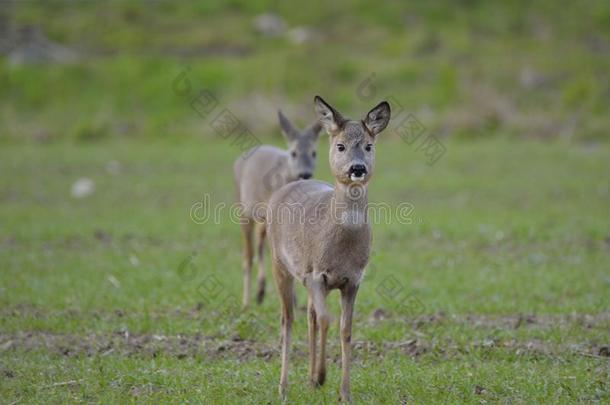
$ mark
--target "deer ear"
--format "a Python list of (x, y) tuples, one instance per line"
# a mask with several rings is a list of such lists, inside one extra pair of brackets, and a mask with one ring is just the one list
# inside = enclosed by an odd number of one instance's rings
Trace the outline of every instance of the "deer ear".
[(319, 122), (329, 135), (331, 135), (340, 128), (344, 121), (344, 120), (340, 113), (323, 100), (320, 96), (315, 96), (314, 101), (316, 113), (317, 113)]
[(278, 110), (278, 117), (280, 125), (282, 132), (287, 140), (290, 141), (296, 139), (298, 136), (298, 132), (296, 128), (292, 124), (284, 115), (281, 110)]
[(322, 129), (322, 125), (320, 121), (316, 121), (306, 129), (305, 133), (310, 137), (315, 140), (317, 140)]
[(390, 120), (391, 112), (389, 104), (385, 100), (375, 107), (370, 111), (368, 113), (363, 121), (365, 125), (368, 129), (374, 136), (378, 134), (384, 130), (387, 126)]

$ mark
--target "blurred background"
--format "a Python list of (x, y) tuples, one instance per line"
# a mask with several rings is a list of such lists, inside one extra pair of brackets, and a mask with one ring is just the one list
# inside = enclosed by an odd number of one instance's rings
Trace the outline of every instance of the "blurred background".
[(91, 142), (120, 138), (203, 138), (212, 136), (186, 102), (172, 92), (171, 81), (188, 66), (194, 86), (209, 90), (260, 138), (278, 134), (274, 111), (280, 106), (299, 121), (312, 121), (312, 96), (318, 92), (348, 111), (361, 111), (361, 102), (356, 96), (360, 85), (372, 76), (376, 92), (369, 104), (391, 94), (430, 131), (444, 138), (475, 138), (504, 137), (578, 141), (600, 141), (609, 136), (610, 5), (604, 1), (571, 2), (559, 5), (553, 1), (488, 2), (471, 0), (455, 1), (324, 2), (313, 1), (298, 5), (276, 1), (224, 1), (184, 2), (156, 1), (50, 1), (3, 1), (0, 13), (1, 94), (0, 136), (5, 140), (47, 142), (61, 140)]
[[(234, 201), (232, 164), (248, 146), (263, 143), (285, 146), (277, 121), (278, 107), (300, 128), (313, 123), (313, 95), (318, 94), (347, 116), (358, 119), (384, 98), (392, 102), (393, 120), (378, 142), (375, 177), (370, 184), (370, 202), (410, 206), (407, 222), (373, 223), (373, 253), (356, 305), (353, 384), (355, 401), (366, 403), (554, 403), (593, 402), (610, 398), (607, 369), (610, 291), (610, 1), (310, 1), (294, 3), (261, 0), (137, 1), (0, 0), (0, 397), (12, 402), (84, 402), (125, 403), (137, 398), (152, 402), (275, 403), (277, 376), (278, 302), (268, 268), (268, 297), (262, 306), (241, 312), (242, 242), (239, 226), (230, 220), (228, 205)], [(328, 388), (312, 391), (306, 383), (306, 329), (303, 288), (299, 287), (292, 400), (305, 403), (335, 402), (339, 370), (331, 363)], [(327, 159), (328, 137), (320, 136), (316, 178), (331, 181)], [(225, 204), (218, 220), (199, 221), (192, 210)], [(222, 112), (249, 135), (241, 139), (216, 122)], [(336, 327), (332, 325), (330, 355), (338, 355)], [(331, 312), (338, 314), (337, 298), (331, 294)]]

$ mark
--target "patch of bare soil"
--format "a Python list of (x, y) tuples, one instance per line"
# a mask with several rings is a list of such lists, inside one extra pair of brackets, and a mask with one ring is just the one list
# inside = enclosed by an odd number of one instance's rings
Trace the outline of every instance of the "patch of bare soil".
[(575, 313), (571, 314), (551, 315), (520, 314), (512, 315), (447, 315), (442, 312), (430, 315), (425, 315), (414, 317), (395, 315), (390, 314), (382, 309), (376, 309), (368, 320), (373, 323), (385, 320), (407, 322), (411, 322), (415, 330), (423, 326), (433, 324), (437, 325), (460, 324), (469, 326), (475, 328), (491, 328), (508, 329), (531, 328), (545, 329), (569, 325), (582, 327), (588, 329), (604, 325), (610, 322), (610, 312), (604, 312), (596, 314), (585, 314)]
[[(571, 354), (575, 354), (604, 359), (610, 359), (610, 342), (582, 342), (557, 344), (540, 340), (519, 340), (512, 338), (493, 338), (465, 343), (457, 343), (449, 339), (438, 339), (434, 333), (426, 333), (426, 328), (460, 325), (475, 329), (515, 330), (521, 328), (541, 329), (562, 327), (591, 328), (606, 328), (610, 320), (610, 312), (593, 314), (545, 315), (525, 315), (521, 314), (500, 316), (482, 315), (446, 315), (441, 312), (430, 315), (423, 315), (415, 318), (400, 316), (380, 308), (372, 312), (369, 318), (361, 317), (356, 323), (378, 324), (385, 322), (403, 322), (412, 325), (414, 338), (402, 341), (387, 342), (371, 341), (353, 341), (355, 358), (383, 357), (388, 351), (399, 352), (414, 358), (427, 354), (443, 358), (450, 358), (476, 351), (507, 351), (520, 355), (540, 355), (561, 357)], [(207, 336), (201, 333), (172, 335), (146, 334), (133, 334), (127, 331), (81, 335), (38, 332), (0, 333), (0, 353), (12, 350), (40, 350), (65, 356), (82, 356), (109, 355), (155, 357), (161, 354), (178, 358), (210, 358), (229, 357), (242, 359), (259, 358), (267, 359), (278, 356), (278, 344), (265, 338), (263, 342), (255, 339), (245, 340), (237, 336), (229, 340), (216, 336)], [(73, 309), (58, 311), (50, 311), (33, 305), (18, 305), (0, 309), (0, 317), (33, 317), (39, 319), (59, 317), (78, 318), (92, 316), (110, 321), (127, 316), (124, 310), (117, 309), (113, 311), (86, 313)], [(182, 309), (161, 311), (149, 316), (182, 318), (201, 321), (203, 305), (199, 305), (190, 310)], [(306, 356), (307, 345), (304, 340), (294, 345), (294, 356)], [(338, 361), (339, 342), (331, 339), (329, 343), (331, 353), (335, 353)]]
[[(269, 359), (277, 357), (279, 344), (273, 345), (251, 340), (243, 340), (236, 337), (230, 340), (217, 339), (199, 334), (189, 335), (167, 335), (145, 334), (133, 335), (128, 332), (117, 332), (108, 334), (71, 335), (42, 332), (28, 332), (15, 334), (0, 334), (0, 353), (12, 351), (42, 351), (66, 357), (107, 355), (147, 358), (152, 358), (162, 355), (183, 359), (188, 358), (234, 358), (245, 360), (256, 358)], [(562, 357), (576, 354), (605, 360), (610, 359), (610, 347), (588, 343), (556, 344), (539, 340), (521, 341), (514, 339), (474, 341), (464, 345), (445, 340), (441, 342), (420, 338), (390, 342), (358, 341), (353, 342), (353, 352), (356, 360), (373, 357), (383, 357), (389, 353), (400, 353), (415, 359), (427, 353), (442, 358), (452, 358), (482, 350), (489, 351), (495, 350), (512, 352), (518, 355)], [(298, 357), (307, 357), (306, 341), (295, 343), (293, 350), (294, 355)], [(334, 353), (332, 360), (338, 362), (340, 350), (338, 341), (329, 340), (329, 353)]]
[[(442, 312), (417, 316), (407, 316), (381, 308), (376, 308), (366, 319), (364, 314), (357, 314), (356, 324), (361, 322), (374, 325), (386, 322), (397, 322), (411, 324), (414, 330), (430, 325), (446, 326), (453, 325), (462, 325), (483, 329), (487, 328), (512, 330), (522, 328), (545, 329), (570, 326), (588, 329), (607, 326), (610, 322), (610, 311), (593, 314), (574, 313), (570, 314), (546, 315), (525, 314), (495, 315), (482, 315), (478, 314), (462, 315), (456, 314), (448, 315)], [(24, 304), (19, 304), (11, 306), (0, 308), (0, 317), (31, 317), (39, 319), (47, 319), (55, 317), (68, 317), (72, 318), (85, 317), (92, 317), (109, 321), (129, 315), (123, 310), (84, 312), (74, 309), (52, 311), (34, 305)], [(165, 319), (169, 317), (202, 320), (206, 314), (204, 310), (207, 306), (200, 302), (191, 309), (185, 308), (168, 309), (148, 314), (154, 319), (159, 318)], [(300, 306), (299, 310), (304, 313), (306, 308)], [(274, 323), (273, 327), (279, 326)]]

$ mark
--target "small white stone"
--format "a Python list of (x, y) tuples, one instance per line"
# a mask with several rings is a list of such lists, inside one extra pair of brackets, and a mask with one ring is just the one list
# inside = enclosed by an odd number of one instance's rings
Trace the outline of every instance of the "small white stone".
[(120, 282), (117, 278), (112, 275), (109, 275), (108, 278), (108, 280), (112, 286), (116, 288), (120, 288), (121, 283)]
[(84, 198), (92, 194), (95, 190), (95, 186), (93, 180), (84, 177), (79, 179), (72, 185), (71, 194), (74, 198)]
[(135, 267), (139, 266), (140, 262), (137, 256), (136, 256), (132, 254), (129, 258), (130, 263)]

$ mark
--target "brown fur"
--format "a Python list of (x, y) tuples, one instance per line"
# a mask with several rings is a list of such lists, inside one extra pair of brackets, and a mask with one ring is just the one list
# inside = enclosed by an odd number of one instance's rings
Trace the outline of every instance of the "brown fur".
[(246, 153), (247, 158), (242, 157), (238, 158), (234, 165), (234, 178), (236, 187), (237, 201), (243, 207), (240, 214), (244, 239), (243, 264), (244, 277), (243, 306), (248, 307), (250, 300), (250, 290), (252, 266), (255, 252), (253, 235), (256, 231), (258, 243), (256, 253), (258, 257), (258, 279), (257, 302), (262, 303), (265, 293), (265, 278), (264, 257), (266, 230), (263, 217), (256, 214), (262, 212), (272, 193), (284, 185), (297, 179), (304, 174), (313, 175), (315, 168), (316, 159), (315, 154), (318, 136), (321, 128), (317, 122), (302, 131), (297, 130), (282, 113), (278, 111), (279, 122), (288, 145), (288, 150), (284, 150), (268, 145), (259, 146), (253, 151)]
[[(311, 383), (315, 386), (323, 385), (326, 374), (326, 338), (330, 321), (325, 299), (331, 289), (340, 289), (342, 310), (341, 321), (342, 369), (341, 397), (345, 402), (350, 400), (349, 377), (351, 330), (354, 303), (362, 276), (369, 259), (371, 243), (371, 231), (367, 216), (367, 186), (374, 169), (374, 145), (377, 135), (386, 127), (390, 117), (390, 107), (385, 101), (368, 113), (362, 121), (348, 120), (317, 96), (315, 104), (320, 121), (331, 137), (329, 159), (331, 171), (335, 179), (335, 186), (319, 181), (297, 181), (286, 185), (273, 194), (269, 202), (267, 229), (272, 251), (273, 273), (281, 300), (282, 308), (282, 368), (280, 380), (280, 394), (285, 397), (288, 373), (288, 357), (291, 337), (293, 290), (294, 279), (303, 283), (308, 290), (308, 315)], [(366, 167), (366, 173), (354, 179), (353, 170), (356, 165)], [(316, 338), (320, 331), (320, 352), (317, 358)]]

